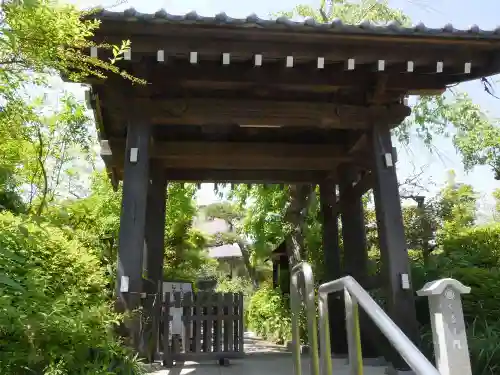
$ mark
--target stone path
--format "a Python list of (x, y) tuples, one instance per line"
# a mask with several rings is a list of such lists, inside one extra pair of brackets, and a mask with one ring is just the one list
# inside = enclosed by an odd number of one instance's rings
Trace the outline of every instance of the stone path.
[[(268, 374), (273, 375), (293, 375), (293, 363), (291, 353), (287, 352), (284, 347), (267, 342), (256, 337), (249, 333), (245, 335), (245, 351), (246, 355), (245, 359), (239, 360), (231, 360), (231, 364), (226, 367), (219, 366), (215, 361), (203, 363), (187, 362), (183, 364), (179, 364), (170, 369), (164, 369), (158, 366), (156, 370), (152, 369), (151, 375), (262, 375)], [(349, 375), (349, 368), (346, 364), (346, 359), (333, 359), (333, 375)], [(381, 366), (365, 366), (364, 375), (385, 375), (385, 367)], [(309, 362), (308, 358), (305, 354), (302, 360), (303, 375), (309, 375)]]

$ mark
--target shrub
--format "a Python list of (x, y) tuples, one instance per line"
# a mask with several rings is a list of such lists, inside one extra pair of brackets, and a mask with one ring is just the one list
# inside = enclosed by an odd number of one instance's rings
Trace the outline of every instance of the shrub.
[(245, 325), (248, 326), (248, 319), (247, 321), (250, 299), (254, 291), (252, 283), (250, 279), (242, 277), (237, 277), (230, 279), (220, 276), (217, 281), (216, 291), (226, 293), (243, 293), (243, 306)]
[[(497, 313), (500, 309), (500, 302), (497, 297), (500, 286), (500, 224), (469, 228), (462, 231), (445, 233), (442, 237), (442, 248), (430, 257), (428, 264), (424, 265), (422, 261), (414, 261), (412, 267), (412, 272), (415, 288), (420, 288), (425, 282), (445, 277), (455, 278), (467, 286), (471, 287), (471, 293), (463, 296), (464, 317), (466, 321), (470, 355), (474, 374), (483, 375), (491, 375), (500, 374), (500, 345), (498, 341), (500, 330), (496, 317)], [(424, 339), (429, 349), (432, 338), (430, 331), (428, 305), (426, 298), (417, 300), (417, 311), (420, 322), (424, 325)]]
[(251, 280), (247, 278), (243, 277), (235, 277), (232, 279), (222, 276), (218, 278), (216, 289), (217, 292), (230, 293), (242, 293), (246, 297), (250, 297), (253, 292), (253, 286)]
[(500, 326), (498, 324), (493, 324), (477, 319), (469, 326), (468, 333), (468, 341), (472, 367), (472, 373), (476, 375), (495, 375), (500, 374), (500, 343), (498, 339), (500, 335)]
[(0, 372), (7, 374), (43, 374), (47, 375), (72, 374), (140, 374), (140, 365), (111, 333), (111, 326), (119, 322), (119, 316), (111, 312), (106, 299), (105, 288), (106, 280), (100, 267), (98, 258), (75, 240), (69, 240), (62, 231), (54, 227), (21, 219), (10, 214), (0, 214)]
[(463, 296), (464, 313), (467, 323), (472, 324), (477, 318), (481, 321), (494, 321), (495, 312), (500, 311), (500, 302), (497, 297), (497, 292), (500, 288), (500, 225), (488, 225), (464, 230), (458, 233), (447, 234), (444, 238), (441, 250), (432, 255), (425, 266), (421, 260), (412, 262), (412, 275), (416, 289), (422, 287), (425, 282), (447, 277), (455, 278), (467, 286), (471, 287), (471, 293)]
[(280, 290), (274, 289), (269, 285), (265, 285), (252, 296), (248, 308), (247, 320), (249, 328), (262, 338), (281, 344), (291, 339), (291, 317), (288, 298), (283, 297)]
[(448, 265), (455, 267), (466, 267), (495, 268), (500, 267), (500, 224), (493, 224), (484, 226), (474, 227), (452, 235), (444, 236), (442, 243), (443, 254), (445, 255), (445, 259), (449, 261)]
[[(500, 344), (498, 340), (500, 333), (500, 326), (476, 319), (467, 329), (467, 334), (472, 370), (473, 375), (496, 375), (500, 374)], [(434, 359), (431, 326), (424, 326), (422, 336), (424, 353), (432, 362)]]
[(465, 285), (471, 287), (471, 293), (462, 296), (463, 301), (464, 315), (467, 322), (471, 324), (477, 319), (484, 321), (497, 321), (496, 315), (500, 310), (500, 301), (498, 298), (498, 292), (500, 289), (500, 271), (496, 269), (486, 269), (470, 267), (468, 268), (456, 268), (445, 272), (442, 277), (452, 277), (460, 281)]

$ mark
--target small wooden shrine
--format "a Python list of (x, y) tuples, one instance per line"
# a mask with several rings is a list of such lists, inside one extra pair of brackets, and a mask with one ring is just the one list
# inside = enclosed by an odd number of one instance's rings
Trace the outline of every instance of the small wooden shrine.
[(279, 288), (282, 294), (290, 294), (290, 270), (288, 257), (288, 253), (286, 247), (286, 241), (283, 241), (273, 250), (269, 259), (272, 263), (272, 283), (274, 289)]
[[(167, 181), (320, 184), (324, 230), (324, 261), (331, 281), (347, 273), (362, 281), (367, 273), (367, 256), (361, 195), (370, 189), (374, 192), (383, 268), (381, 278), (386, 297), (386, 310), (409, 337), (418, 343), (418, 331), (395, 165), (396, 157), (389, 132), (409, 116), (408, 95), (435, 95), (443, 93), (448, 86), (500, 73), (500, 30), (484, 31), (475, 26), (467, 30), (456, 30), (450, 24), (441, 29), (430, 29), (421, 24), (407, 29), (398, 25), (377, 26), (367, 23), (347, 26), (338, 20), (328, 24), (319, 24), (311, 20), (296, 23), (286, 19), (262, 20), (253, 15), (243, 19), (233, 19), (223, 14), (202, 18), (195, 13), (175, 17), (162, 11), (153, 14), (141, 14), (132, 9), (124, 12), (101, 12), (95, 16), (103, 22), (95, 37), (95, 43), (121, 44), (122, 40), (131, 40), (131, 49), (118, 64), (132, 75), (148, 80), (146, 85), (134, 85), (119, 76), (110, 76), (106, 81), (92, 81), (91, 100), (94, 109), (106, 167), (114, 184), (123, 181), (123, 202), (119, 243), (117, 295), (121, 305), (129, 311), (144, 303), (146, 314), (159, 314), (148, 297), (160, 291), (162, 272), (166, 189)], [(330, 307), (332, 333), (343, 331), (343, 319), (333, 319), (341, 313), (333, 298)], [(340, 261), (337, 220), (341, 215), (344, 252), (343, 267)], [(391, 351), (384, 355), (398, 368), (405, 368), (404, 361)], [(104, 60), (111, 55), (110, 51), (94, 47), (87, 52)], [(333, 348), (341, 348), (340, 335), (333, 335)], [(140, 329), (131, 327), (137, 341)]]

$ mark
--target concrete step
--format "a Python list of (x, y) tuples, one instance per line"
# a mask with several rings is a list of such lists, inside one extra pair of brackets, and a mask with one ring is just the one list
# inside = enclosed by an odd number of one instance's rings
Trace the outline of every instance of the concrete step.
[[(240, 360), (233, 360), (229, 366), (220, 366), (214, 362), (200, 363), (188, 362), (170, 369), (162, 369), (155, 371), (149, 373), (152, 375), (186, 375), (190, 374), (195, 375), (261, 375), (265, 374), (276, 375), (293, 375), (293, 362), (291, 356), (261, 355), (256, 355)], [(364, 366), (364, 375), (385, 375), (386, 366)], [(350, 375), (349, 366), (342, 363), (333, 363), (333, 375)], [(302, 365), (302, 375), (310, 375), (309, 365), (309, 361), (304, 359)]]
[[(229, 366), (221, 366), (215, 361), (199, 362), (188, 362), (176, 365), (171, 369), (165, 369), (158, 365), (151, 368), (148, 374), (155, 375), (185, 375), (189, 374), (196, 375), (261, 375), (265, 374), (274, 375), (293, 375), (293, 358), (286, 346), (274, 344), (261, 339), (251, 332), (245, 332), (245, 358), (238, 360), (230, 360)], [(387, 367), (384, 361), (377, 359), (368, 359), (364, 361), (364, 375), (384, 375)], [(347, 358), (332, 358), (333, 370), (333, 375), (350, 375)], [(302, 375), (310, 375), (310, 360), (307, 354), (302, 355)]]

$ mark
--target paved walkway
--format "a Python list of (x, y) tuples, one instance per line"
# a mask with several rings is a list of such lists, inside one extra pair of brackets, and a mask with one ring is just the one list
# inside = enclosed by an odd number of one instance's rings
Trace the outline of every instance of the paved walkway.
[[(246, 355), (245, 359), (239, 360), (231, 360), (231, 364), (226, 367), (220, 366), (214, 361), (203, 363), (187, 362), (183, 364), (179, 364), (171, 369), (163, 369), (159, 366), (157, 371), (152, 371), (149, 375), (260, 375), (293, 375), (293, 363), (291, 353), (287, 352), (284, 347), (270, 343), (254, 337), (251, 335), (246, 335), (245, 342), (245, 351)], [(333, 375), (349, 375), (349, 368), (346, 364), (346, 359), (333, 359)], [(365, 366), (364, 375), (385, 375), (385, 367), (381, 366)], [(309, 375), (309, 362), (308, 358), (305, 354), (302, 361), (303, 375)]]

